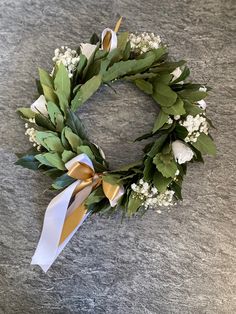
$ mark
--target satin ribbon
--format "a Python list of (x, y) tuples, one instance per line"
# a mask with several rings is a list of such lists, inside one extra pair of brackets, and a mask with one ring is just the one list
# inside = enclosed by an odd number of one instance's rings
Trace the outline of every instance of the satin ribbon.
[(117, 46), (117, 37), (116, 33), (118, 32), (120, 25), (122, 21), (122, 17), (120, 17), (120, 18), (117, 22), (115, 27), (114, 30), (113, 30), (109, 28), (104, 29), (102, 33), (102, 49), (108, 51), (110, 51), (116, 48)]
[(86, 154), (80, 154), (65, 164), (69, 175), (77, 180), (50, 201), (45, 214), (42, 232), (35, 253), (32, 258), (31, 265), (39, 265), (45, 273), (50, 267), (72, 237), (85, 220), (91, 213), (86, 210), (85, 202), (91, 191), (101, 184), (105, 195), (109, 200), (111, 206), (114, 207), (117, 203), (120, 197), (124, 194), (124, 190), (123, 186), (113, 185), (102, 180), (102, 175), (95, 172), (92, 162)]

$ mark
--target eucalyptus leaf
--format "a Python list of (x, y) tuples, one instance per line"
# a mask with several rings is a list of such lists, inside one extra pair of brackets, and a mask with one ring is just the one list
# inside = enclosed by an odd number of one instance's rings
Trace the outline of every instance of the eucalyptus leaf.
[(49, 151), (52, 151), (60, 153), (63, 152), (64, 149), (60, 139), (56, 133), (49, 131), (36, 131), (36, 138), (37, 142), (38, 142)]
[(21, 107), (23, 108), (18, 108), (17, 111), (22, 117), (27, 119), (34, 118), (36, 113), (29, 108), (27, 108)]
[(76, 156), (77, 155), (73, 152), (69, 150), (64, 150), (62, 154), (62, 160), (65, 164), (67, 162)]
[(87, 138), (87, 137), (84, 126), (78, 115), (75, 114), (75, 113), (68, 109), (67, 111), (66, 120), (66, 125), (76, 134), (83, 140), (86, 140)]
[(53, 124), (55, 125), (56, 121), (56, 116), (57, 114), (61, 114), (61, 112), (57, 105), (50, 101), (47, 104), (47, 109), (49, 116), (50, 119)]
[(100, 75), (97, 75), (93, 77), (84, 84), (81, 87), (77, 92), (74, 98), (71, 103), (71, 107), (72, 111), (75, 111), (76, 110), (88, 99), (97, 91), (101, 84), (102, 80)]
[(157, 169), (163, 176), (167, 178), (171, 177), (174, 178), (175, 176), (175, 174), (178, 169), (176, 164), (174, 160), (168, 155), (164, 155), (166, 154), (159, 153), (154, 157), (153, 162), (155, 164)]
[(153, 50), (142, 56), (142, 58), (138, 59), (129, 60), (125, 61), (121, 61), (116, 63), (107, 70), (103, 76), (103, 82), (108, 82), (126, 75), (144, 71), (147, 69), (165, 53), (166, 49), (164, 48), (158, 48), (160, 49)]
[(40, 113), (36, 113), (35, 116), (35, 121), (37, 125), (43, 127), (45, 129), (53, 131), (57, 130), (55, 128), (55, 127), (51, 121), (45, 116)]
[(191, 103), (196, 102), (203, 99), (208, 95), (207, 92), (191, 90), (192, 89), (185, 89), (183, 90), (178, 92), (179, 96), (183, 99), (185, 99)]
[(129, 198), (127, 208), (127, 213), (130, 217), (131, 216), (138, 211), (138, 209), (142, 206), (143, 200), (142, 200), (136, 196), (134, 192), (131, 192)]
[(26, 155), (18, 159), (15, 163), (16, 165), (20, 165), (25, 168), (33, 170), (38, 170), (38, 168), (40, 164), (38, 160), (37, 159), (36, 160), (34, 155)]
[(147, 94), (152, 95), (153, 91), (153, 87), (152, 84), (147, 81), (146, 81), (143, 79), (136, 79), (134, 82), (135, 84), (139, 89)]
[(160, 136), (154, 143), (147, 155), (152, 158), (158, 153), (160, 152), (168, 136), (167, 134), (164, 134)]
[(165, 192), (167, 189), (167, 188), (172, 181), (173, 180), (172, 177), (169, 177), (167, 178), (162, 175), (161, 172), (157, 171), (155, 171), (155, 173), (153, 177), (153, 182), (158, 191), (161, 193)]
[(77, 147), (77, 154), (85, 153), (89, 158), (93, 160), (94, 158), (95, 160), (95, 157), (92, 151), (89, 146), (83, 145), (81, 145)]
[(186, 113), (184, 106), (184, 102), (180, 99), (178, 98), (176, 101), (171, 107), (167, 107), (163, 106), (162, 109), (166, 114), (171, 115), (182, 115)]
[(57, 190), (63, 189), (72, 184), (75, 180), (75, 179), (69, 176), (66, 173), (60, 176), (61, 177), (56, 178), (52, 185), (53, 188)]
[(207, 135), (205, 133), (201, 133), (199, 137), (197, 138), (197, 142), (194, 143), (194, 142), (190, 144), (193, 146), (203, 154), (206, 154), (215, 156), (216, 154), (216, 148), (215, 144), (211, 138)]
[(54, 86), (55, 90), (61, 94), (63, 94), (66, 99), (69, 100), (70, 96), (70, 92), (71, 86), (70, 79), (68, 75), (68, 72), (66, 68), (63, 64), (64, 63), (60, 63), (58, 66), (58, 68), (54, 81)]
[(42, 164), (47, 166), (54, 167), (60, 170), (66, 170), (66, 169), (62, 160), (59, 154), (55, 152), (46, 152), (48, 153), (44, 153), (36, 155), (35, 158)]
[(167, 85), (161, 82), (155, 81), (153, 96), (153, 98), (157, 103), (161, 105), (161, 107), (169, 107), (173, 105), (176, 102), (177, 98), (177, 94)]
[(129, 33), (127, 32), (123, 32), (119, 34), (117, 38), (117, 48), (121, 50), (123, 52), (125, 50), (129, 35)]
[(169, 115), (165, 113), (161, 108), (158, 115), (158, 116), (154, 124), (153, 131), (151, 132), (155, 133), (157, 131), (168, 121)]
[(65, 127), (64, 129), (64, 133), (65, 137), (69, 143), (71, 147), (74, 152), (77, 152), (77, 148), (82, 144), (82, 142), (79, 136), (72, 132), (72, 131), (69, 127)]

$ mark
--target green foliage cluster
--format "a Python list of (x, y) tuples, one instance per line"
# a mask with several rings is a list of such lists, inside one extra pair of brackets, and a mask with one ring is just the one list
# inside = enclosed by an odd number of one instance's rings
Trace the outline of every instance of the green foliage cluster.
[[(141, 200), (133, 198), (133, 192), (130, 187), (132, 182), (137, 182), (141, 177), (155, 185), (159, 192), (163, 192), (168, 188), (174, 189), (176, 199), (181, 199), (181, 187), (183, 178), (186, 173), (186, 165), (178, 165), (173, 156), (171, 142), (177, 139), (183, 140), (186, 136), (186, 129), (173, 120), (173, 124), (168, 124), (168, 118), (179, 115), (183, 118), (189, 114), (194, 116), (203, 112), (195, 103), (207, 96), (207, 92), (198, 91), (201, 85), (186, 82), (190, 72), (184, 61), (173, 62), (168, 59), (167, 47), (163, 46), (138, 56), (132, 55), (127, 31), (118, 35), (118, 47), (110, 52), (99, 49), (101, 43), (97, 42), (97, 48), (88, 61), (85, 56), (80, 55), (80, 59), (73, 77), (69, 79), (66, 68), (61, 64), (55, 66), (53, 76), (49, 75), (45, 70), (39, 69), (39, 86), (47, 101), (48, 116), (34, 112), (28, 108), (22, 108), (18, 110), (22, 118), (28, 120), (34, 117), (37, 130), (36, 137), (42, 148), (40, 152), (36, 151), (30, 152), (18, 160), (17, 164), (30, 169), (39, 170), (53, 178), (52, 187), (57, 190), (65, 188), (75, 180), (66, 175), (65, 163), (80, 153), (86, 153), (94, 164), (96, 172), (103, 173), (103, 179), (111, 183), (124, 184), (125, 192), (118, 205), (126, 214), (131, 215), (140, 210)], [(140, 137), (136, 140), (149, 138), (151, 142), (145, 147), (143, 159), (133, 164), (111, 171), (97, 146), (90, 142), (83, 125), (75, 111), (81, 107), (99, 88), (103, 84), (110, 85), (116, 79), (131, 81), (138, 89), (151, 96), (159, 110), (151, 132)], [(202, 133), (196, 143), (190, 144), (191, 149), (195, 152), (194, 161), (203, 161), (202, 154), (214, 155), (216, 151), (215, 146), (210, 135)], [(93, 191), (87, 200), (87, 207), (94, 213), (115, 210), (111, 208), (100, 187)], [(181, 76), (174, 82), (172, 73), (178, 66), (183, 68)], [(176, 181), (175, 175), (177, 170), (180, 170)], [(182, 80), (184, 84), (177, 84)], [(93, 35), (92, 40), (97, 37)]]

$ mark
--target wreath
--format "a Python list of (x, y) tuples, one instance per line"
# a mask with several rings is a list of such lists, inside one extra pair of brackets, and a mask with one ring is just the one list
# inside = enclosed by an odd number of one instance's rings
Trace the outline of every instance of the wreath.
[[(119, 209), (126, 215), (130, 216), (138, 212), (144, 213), (148, 208), (173, 205), (178, 200), (182, 200), (181, 187), (187, 168), (187, 162), (203, 161), (202, 154), (215, 155), (216, 149), (208, 128), (213, 125), (206, 115), (206, 104), (204, 100), (210, 88), (202, 84), (196, 84), (186, 80), (191, 73), (184, 60), (174, 61), (168, 57), (168, 49), (159, 36), (147, 33), (138, 34), (123, 32), (118, 33), (121, 21), (121, 17), (113, 30), (106, 27), (100, 36), (93, 34), (89, 43), (81, 43), (76, 50), (63, 46), (55, 50), (53, 61), (53, 71), (49, 73), (40, 68), (37, 83), (39, 98), (28, 108), (19, 108), (18, 112), (25, 121), (26, 134), (34, 146), (27, 154), (19, 158), (16, 164), (34, 170), (38, 170), (53, 179), (52, 188), (56, 190), (62, 190), (49, 204), (45, 214), (43, 229), (32, 263), (40, 265), (44, 271), (48, 269), (61, 251), (79, 227), (88, 216), (95, 213), (112, 213)], [(110, 169), (102, 149), (90, 140), (76, 111), (104, 84), (108, 86), (117, 79), (131, 82), (140, 90), (151, 97), (159, 111), (151, 131), (135, 140), (149, 139), (149, 143), (144, 147), (142, 159), (114, 170)]]

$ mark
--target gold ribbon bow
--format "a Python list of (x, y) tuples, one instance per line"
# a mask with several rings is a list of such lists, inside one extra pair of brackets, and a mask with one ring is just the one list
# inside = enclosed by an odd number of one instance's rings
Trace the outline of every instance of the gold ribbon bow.
[[(73, 194), (74, 197), (81, 191), (88, 186), (92, 186), (92, 191), (100, 185), (102, 185), (103, 191), (106, 197), (111, 201), (115, 199), (119, 192), (120, 186), (111, 184), (107, 182), (102, 179), (102, 174), (98, 174), (89, 166), (85, 163), (76, 161), (73, 165), (69, 170), (67, 174), (71, 177), (77, 180), (81, 181), (77, 186)], [(86, 213), (87, 213), (87, 209), (85, 205), (85, 200), (69, 215), (66, 218), (63, 227), (60, 240), (59, 245), (64, 242), (67, 237), (69, 236), (82, 220)]]

